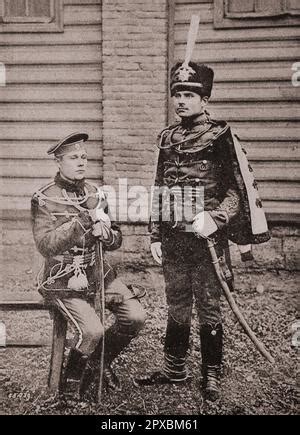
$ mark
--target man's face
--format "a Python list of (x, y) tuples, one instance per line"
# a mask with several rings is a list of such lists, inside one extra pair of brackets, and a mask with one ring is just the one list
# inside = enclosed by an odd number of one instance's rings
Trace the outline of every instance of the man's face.
[(189, 91), (181, 91), (176, 93), (173, 97), (173, 101), (176, 113), (176, 114), (182, 118), (185, 118), (194, 116), (199, 115), (203, 113), (208, 102), (208, 97), (202, 97), (196, 93)]
[(60, 172), (62, 176), (70, 180), (82, 180), (85, 176), (88, 161), (87, 158), (87, 153), (84, 149), (79, 151), (74, 151), (66, 154), (56, 159), (57, 164)]

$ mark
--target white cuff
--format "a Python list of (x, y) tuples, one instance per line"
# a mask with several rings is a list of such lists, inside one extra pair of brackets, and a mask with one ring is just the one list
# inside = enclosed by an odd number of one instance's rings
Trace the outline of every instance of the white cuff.
[(252, 246), (251, 244), (249, 245), (238, 245), (238, 248), (241, 254), (246, 253), (250, 251), (251, 251)]
[(205, 211), (200, 213), (195, 217), (193, 225), (193, 229), (196, 235), (206, 238), (213, 234), (214, 233), (218, 230), (218, 228), (214, 220), (211, 216), (209, 212)]

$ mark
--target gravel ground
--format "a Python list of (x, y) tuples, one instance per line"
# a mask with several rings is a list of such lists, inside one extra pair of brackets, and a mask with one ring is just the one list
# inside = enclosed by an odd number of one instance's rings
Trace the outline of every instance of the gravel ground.
[[(186, 386), (137, 387), (132, 381), (135, 376), (150, 372), (162, 363), (163, 340), (166, 323), (166, 313), (163, 278), (159, 269), (144, 269), (119, 271), (125, 282), (142, 284), (147, 290), (147, 296), (141, 301), (148, 314), (145, 327), (139, 336), (115, 363), (115, 369), (121, 380), (123, 388), (121, 393), (104, 393), (101, 405), (71, 401), (65, 402), (49, 394), (46, 388), (50, 354), (50, 348), (30, 349), (7, 349), (0, 351), (0, 414), (87, 414), (110, 415), (243, 415), (297, 415), (296, 378), (297, 348), (292, 345), (292, 325), (297, 321), (296, 302), (298, 275), (284, 272), (251, 273), (243, 269), (236, 273), (236, 300), (252, 328), (276, 359), (276, 366), (272, 366), (262, 358), (242, 331), (226, 301), (222, 302), (225, 331), (225, 344), (222, 380), (222, 398), (214, 404), (203, 401), (199, 382), (201, 361), (195, 312), (193, 316), (193, 327), (188, 365), (193, 380)], [(8, 337), (15, 339), (36, 339), (51, 340), (51, 321), (47, 312), (25, 312), (21, 313), (3, 312), (0, 317), (6, 324)], [(12, 253), (1, 264), (5, 278), (1, 296), (9, 297), (15, 291), (33, 291), (33, 272), (24, 264), (18, 264), (18, 277), (11, 261)]]

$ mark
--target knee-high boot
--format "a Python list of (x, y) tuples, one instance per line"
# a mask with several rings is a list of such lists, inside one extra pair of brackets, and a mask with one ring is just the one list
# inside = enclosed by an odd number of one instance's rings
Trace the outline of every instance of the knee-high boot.
[(202, 366), (203, 385), (207, 399), (213, 401), (217, 400), (220, 396), (220, 375), (222, 359), (223, 337), (223, 329), (221, 324), (213, 326), (208, 324), (201, 326), (200, 332), (201, 344)]
[(105, 353), (104, 357), (105, 365), (109, 366), (116, 357), (128, 346), (132, 339), (136, 337), (136, 334), (132, 334), (120, 333), (117, 326), (114, 325), (108, 329), (105, 334)]
[(136, 383), (143, 386), (149, 385), (182, 383), (188, 380), (186, 369), (186, 356), (189, 346), (190, 326), (176, 322), (173, 317), (169, 314), (164, 349), (164, 364), (162, 369), (153, 372), (152, 374), (141, 377), (135, 379)]
[[(103, 378), (105, 389), (120, 390), (120, 382), (117, 376), (111, 367), (111, 364), (116, 357), (125, 349), (136, 335), (134, 334), (130, 335), (130, 334), (119, 333), (115, 324), (105, 332), (104, 345), (105, 345), (104, 354), (104, 369)], [(102, 341), (101, 339), (96, 348), (90, 357), (88, 361), (86, 369), (82, 379), (80, 391), (81, 397), (84, 397), (86, 392), (90, 389), (93, 390), (90, 396), (93, 400), (96, 399), (96, 391), (99, 385), (100, 367), (102, 348)]]
[(73, 348), (70, 351), (67, 362), (64, 372), (63, 380), (61, 385), (60, 392), (69, 395), (78, 395), (80, 388), (80, 383), (89, 357), (78, 350)]

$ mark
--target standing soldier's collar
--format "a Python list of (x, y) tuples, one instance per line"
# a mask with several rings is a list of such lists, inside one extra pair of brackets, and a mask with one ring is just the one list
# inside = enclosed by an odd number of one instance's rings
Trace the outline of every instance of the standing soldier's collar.
[(185, 129), (190, 130), (194, 127), (199, 125), (203, 125), (210, 124), (211, 122), (209, 113), (206, 110), (204, 113), (188, 118), (182, 118), (181, 123), (182, 127)]

